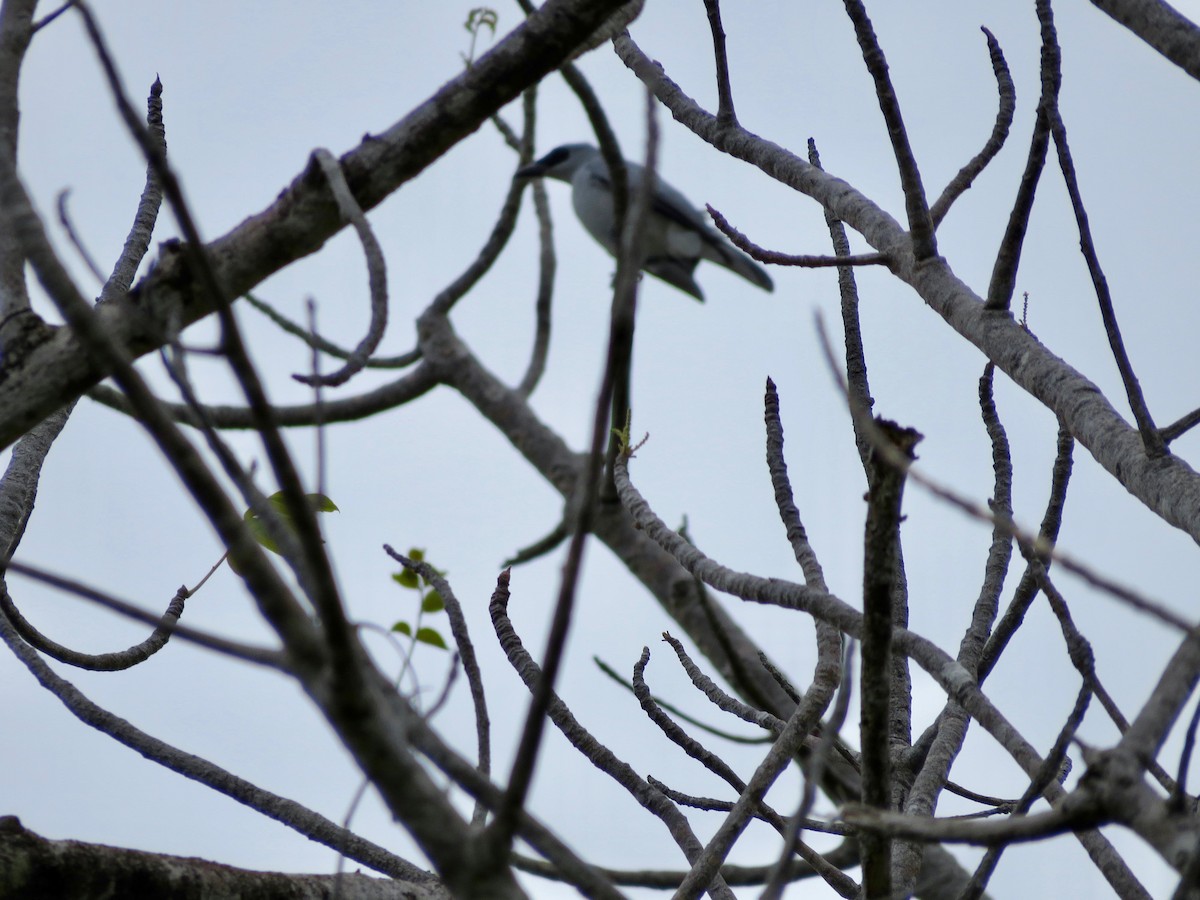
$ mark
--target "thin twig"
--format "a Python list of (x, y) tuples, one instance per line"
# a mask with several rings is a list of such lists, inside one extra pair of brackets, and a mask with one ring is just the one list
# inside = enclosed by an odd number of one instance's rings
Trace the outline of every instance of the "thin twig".
[[(283, 331), (299, 338), (307, 345), (332, 357), (348, 360), (354, 351), (348, 350), (313, 332), (307, 327), (289, 319), (265, 301), (247, 292), (242, 299), (269, 319)], [(371, 357), (364, 362), (364, 368), (390, 369), (405, 368), (419, 361), (421, 357), (419, 351), (411, 350), (399, 355), (387, 357)]]
[(80, 237), (69, 214), (67, 202), (71, 192), (71, 188), (65, 188), (58, 193), (56, 205), (59, 221), (65, 231), (70, 242), (85, 265), (99, 283), (103, 283), (106, 279)]
[(876, 38), (872, 25), (861, 0), (844, 0), (844, 6), (853, 25), (866, 67), (874, 82), (877, 97), (887, 128), (903, 190), (913, 253), (917, 263), (937, 256), (936, 238), (920, 173), (907, 134), (884, 54)]
[[(702, 849), (685, 817), (663, 794), (652, 787), (627, 764), (601, 743), (577, 720), (563, 701), (556, 695), (552, 695), (546, 714), (567, 740), (591, 763), (618, 783), (644, 808), (662, 821), (690, 863), (698, 858)], [(525, 649), (508, 616), (509, 588), (509, 574), (506, 569), (497, 579), (497, 586), (489, 606), (489, 611), (498, 640), (510, 663), (528, 689), (532, 691), (544, 680), (540, 668)], [(720, 892), (720, 881), (712, 885)]]
[(1076, 220), (1081, 249), (1092, 280), (1109, 344), (1124, 385), (1128, 402), (1141, 436), (1146, 454), (1152, 458), (1164, 455), (1167, 451), (1163, 435), (1157, 429), (1122, 338), (1107, 280), (1102, 270), (1084, 206), (1077, 175), (1069, 148), (1065, 126), (1057, 105), (1050, 110), (1050, 122), (1060, 164)]
[(1196, 409), (1182, 417), (1178, 420), (1170, 425), (1163, 428), (1159, 431), (1165, 444), (1168, 444), (1188, 431), (1200, 423), (1200, 409)]
[[(714, 736), (739, 744), (765, 744), (773, 742), (774, 736), (759, 736), (751, 737), (735, 734), (704, 723), (682, 711), (679, 707), (651, 694), (654, 703), (677, 718)], [(613, 668), (598, 657), (593, 655), (593, 661), (604, 674), (627, 691), (634, 693), (632, 685), (626, 682)]]
[(886, 254), (878, 253), (838, 256), (801, 254), (797, 255), (768, 250), (756, 244), (731, 225), (726, 217), (710, 204), (706, 204), (706, 208), (713, 220), (716, 227), (739, 248), (757, 260), (767, 264), (811, 268), (823, 268), (847, 266), (858, 266), (887, 265), (889, 260)]
[(998, 41), (986, 27), (982, 27), (987, 43), (999, 94), (999, 104), (992, 132), (984, 146), (955, 176), (930, 208), (930, 216), (935, 229), (945, 217), (951, 206), (970, 186), (1002, 148), (1008, 136), (1015, 113), (1016, 103), (1015, 86)]
[[(473, 644), (471, 640), (462, 606), (446, 579), (435, 569), (426, 562), (411, 559), (397, 552), (386, 543), (383, 548), (387, 554), (430, 583), (442, 598), (455, 642), (468, 683), (474, 707), (479, 771), (485, 776), (489, 776), (491, 771), (490, 724), (482, 676)], [(482, 824), (484, 810), (482, 805), (477, 805), (473, 820), (474, 824)]]
[(1060, 52), (1052, 25), (1048, 28), (1042, 12), (1047, 0), (1038, 0), (1039, 20), (1042, 24), (1041, 67), (1041, 80), (1042, 90), (1037, 110), (1030, 148), (1006, 229), (996, 256), (984, 308), (995, 311), (1009, 312), (1014, 291), (1019, 263), (1038, 184), (1045, 165), (1050, 135), (1050, 111), (1056, 106), (1058, 93), (1061, 86)]
[(718, 98), (718, 106), (717, 121), (723, 127), (737, 125), (737, 119), (733, 103), (726, 46), (726, 37), (721, 20), (719, 4), (719, 0), (703, 0), (706, 10), (712, 36)]
[(131, 619), (154, 626), (154, 632), (142, 642), (125, 650), (99, 654), (84, 654), (62, 646), (43, 636), (20, 615), (6, 590), (0, 589), (0, 606), (22, 638), (37, 649), (62, 662), (91, 671), (120, 671), (142, 662), (161, 649), (173, 636), (239, 660), (283, 671), (289, 670), (286, 657), (282, 652), (231, 640), (177, 623), (186, 602), (195, 592), (185, 587), (180, 588), (170, 602), (166, 611), (157, 615), (81, 582), (17, 561), (9, 561), (6, 566), (7, 571), (21, 575), (89, 601)]
[(776, 735), (782, 733), (786, 723), (765, 710), (756, 709), (732, 696), (723, 690), (692, 660), (681, 642), (665, 631), (662, 637), (672, 648), (693, 685), (712, 703), (718, 708), (747, 722), (769, 731)]
[(388, 296), (386, 262), (382, 249), (363, 211), (350, 190), (339, 162), (326, 148), (317, 148), (312, 155), (326, 179), (341, 216), (353, 226), (364, 252), (368, 273), (370, 301), (370, 319), (367, 332), (340, 370), (324, 375), (292, 375), (295, 380), (309, 385), (340, 386), (364, 368), (366, 361), (377, 348), (385, 333), (388, 315)]

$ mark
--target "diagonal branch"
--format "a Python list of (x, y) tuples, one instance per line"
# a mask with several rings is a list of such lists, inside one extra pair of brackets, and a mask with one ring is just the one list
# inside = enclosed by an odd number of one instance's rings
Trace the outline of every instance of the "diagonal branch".
[(1200, 28), (1170, 5), (1162, 0), (1092, 0), (1093, 4), (1140, 38), (1169, 60), (1187, 72), (1192, 78), (1200, 80)]
[(1041, 92), (1028, 156), (1002, 241), (997, 253), (987, 295), (987, 309), (1007, 312), (1011, 306), (1021, 254), (1037, 189), (1045, 164), (1049, 143), (1051, 109), (1056, 108), (1061, 82), (1060, 52), (1049, 9), (1048, 0), (1037, 0), (1038, 15), (1041, 26)]
[(879, 44), (862, 0), (845, 0), (844, 5), (854, 27), (866, 66), (874, 82), (878, 100), (887, 128), (902, 184), (913, 252), (918, 263), (937, 255), (936, 236), (918, 166), (909, 140), (883, 51)]
[(1054, 138), (1060, 165), (1069, 194), (1080, 237), (1080, 247), (1092, 279), (1107, 337), (1125, 388), (1128, 401), (1142, 438), (1147, 456), (1151, 458), (1160, 457), (1167, 452), (1164, 436), (1158, 430), (1148, 408), (1138, 379), (1134, 371), (1122, 338), (1107, 280), (1102, 270), (1091, 232), (1067, 138), (1065, 127), (1057, 106), (1050, 111), (1051, 132)]

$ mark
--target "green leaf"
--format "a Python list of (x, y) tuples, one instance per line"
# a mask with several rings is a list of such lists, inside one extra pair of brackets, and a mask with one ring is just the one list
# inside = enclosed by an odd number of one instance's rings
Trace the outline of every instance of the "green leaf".
[(278, 546), (275, 542), (269, 535), (263, 522), (248, 509), (244, 517), (252, 535), (258, 543), (273, 553), (279, 554), (280, 550)]
[(413, 547), (408, 550), (407, 557), (416, 562), (422, 562), (425, 558), (425, 549)]
[(469, 11), (464, 27), (469, 32), (476, 35), (483, 27), (487, 27), (494, 36), (498, 20), (498, 11), (488, 7), (476, 7)]
[[(268, 534), (264, 523), (251, 509), (247, 509), (243, 517), (256, 541), (265, 548), (277, 554), (281, 553), (277, 544)], [(294, 529), (283, 492), (279, 491), (267, 498), (268, 502), (279, 516), (284, 526), (290, 531)], [(331, 499), (320, 493), (305, 494), (305, 500), (314, 512), (329, 512), (340, 511)]]
[(397, 622), (392, 626), (391, 630), (411, 637), (412, 635), (412, 629), (408, 622), (402, 620)]
[(617, 441), (617, 447), (618, 453), (625, 455), (629, 453), (631, 438), (631, 409), (627, 409), (623, 428), (612, 428), (611, 432)]
[(430, 590), (423, 599), (421, 608), (424, 613), (434, 613), (442, 611), (445, 607), (444, 601), (441, 595), (435, 590)]
[(305, 496), (315, 512), (336, 512), (340, 511), (339, 507), (327, 496), (319, 493), (310, 493)]
[(394, 580), (403, 587), (410, 589), (417, 589), (419, 586), (419, 580), (417, 574), (412, 570), (406, 568), (399, 572), (392, 575), (393, 580)]
[(416, 640), (444, 650), (448, 649), (445, 641), (442, 637), (439, 632), (432, 628), (426, 627), (422, 627), (417, 631)]

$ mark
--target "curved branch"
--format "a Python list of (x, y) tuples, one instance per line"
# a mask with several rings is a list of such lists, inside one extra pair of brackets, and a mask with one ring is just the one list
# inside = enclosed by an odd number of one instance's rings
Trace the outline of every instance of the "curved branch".
[(992, 132), (981, 151), (960, 170), (946, 187), (930, 209), (930, 216), (935, 229), (945, 217), (954, 201), (972, 186), (974, 181), (999, 152), (1008, 136), (1015, 113), (1016, 103), (1015, 87), (1011, 75), (999, 44), (992, 33), (985, 26), (982, 30), (986, 38), (999, 94), (999, 105)]
[(919, 170), (901, 113), (884, 54), (877, 40), (862, 0), (844, 0), (844, 5), (854, 27), (866, 67), (874, 82), (878, 101), (886, 124), (902, 185), (913, 253), (918, 263), (936, 256), (937, 252), (936, 236)]
[[(276, 424), (282, 427), (306, 427), (364, 419), (380, 412), (395, 408), (418, 398), (437, 386), (439, 381), (431, 365), (420, 365), (416, 369), (394, 381), (356, 396), (334, 400), (323, 400), (319, 408), (314, 403), (275, 407)], [(246, 406), (214, 405), (204, 407), (206, 416), (214, 428), (236, 430), (256, 428), (254, 413)], [(87, 392), (90, 399), (137, 419), (138, 415), (130, 400), (121, 392), (106, 385), (96, 385)], [(187, 404), (160, 401), (160, 406), (174, 421), (195, 427), (202, 426), (195, 413)]]
[[(127, 602), (83, 584), (22, 563), (11, 561), (7, 565), (7, 570), (73, 594), (136, 621), (156, 626), (155, 637), (177, 604), (182, 609), (183, 602), (195, 593), (198, 588), (181, 587), (166, 614), (157, 616)], [(288, 671), (287, 656), (280, 651), (234, 641), (203, 631), (177, 624), (178, 614), (175, 624), (166, 626), (162, 643), (172, 636), (177, 636), (181, 639), (243, 661), (282, 671)], [(5, 587), (0, 587), (0, 602), (19, 634), (38, 650), (49, 652), (25, 634), (24, 627), (32, 628), (13, 607), (12, 612), (7, 608), (12, 604)], [(60, 660), (90, 670), (109, 671), (113, 669), (97, 669), (65, 659)], [(119, 653), (103, 654), (93, 659), (105, 656), (116, 657), (129, 653), (137, 647)], [(68, 653), (86, 657), (91, 656), (68, 651)]]
[(181, 588), (172, 599), (151, 634), (138, 643), (123, 650), (96, 654), (85, 653), (71, 649), (47, 637), (25, 619), (11, 598), (6, 584), (0, 582), (0, 610), (23, 640), (36, 649), (58, 661), (85, 670), (101, 672), (123, 671), (144, 662), (164, 647), (170, 639), (183, 612), (187, 595), (186, 588)]
[(789, 254), (768, 250), (749, 240), (745, 235), (730, 224), (727, 218), (710, 204), (706, 204), (706, 209), (712, 218), (715, 225), (733, 244), (758, 261), (774, 265), (808, 268), (820, 268), (852, 266), (887, 265), (887, 259), (883, 254), (875, 253), (855, 255), (835, 256), (804, 254)]
[(644, 647), (642, 654), (634, 668), (632, 683), (633, 690), (643, 711), (670, 741), (740, 793), (746, 785), (725, 761), (702, 745), (698, 740), (690, 736), (661, 709), (651, 694), (644, 677), (645, 669), (650, 657), (649, 647)]
[[(110, 301), (124, 294), (129, 290), (139, 266), (149, 249), (154, 229), (163, 199), (163, 189), (155, 164), (148, 162), (145, 183), (131, 227), (118, 260), (100, 293), (100, 302)], [(167, 144), (162, 114), (162, 81), (156, 77), (147, 102), (146, 133), (149, 140), (165, 160)]]
[(320, 148), (313, 152), (313, 157), (325, 176), (342, 218), (350, 223), (358, 237), (365, 256), (368, 275), (370, 302), (370, 319), (367, 333), (351, 353), (341, 369), (325, 375), (293, 375), (296, 380), (308, 385), (339, 386), (362, 370), (382, 339), (386, 328), (388, 316), (388, 300), (386, 262), (382, 249), (364, 213), (351, 193), (343, 172), (337, 161), (327, 149)]

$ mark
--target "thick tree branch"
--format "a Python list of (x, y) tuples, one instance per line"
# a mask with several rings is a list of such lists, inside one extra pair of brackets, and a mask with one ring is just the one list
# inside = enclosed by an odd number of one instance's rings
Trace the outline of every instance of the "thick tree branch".
[[(384, 133), (370, 136), (340, 159), (350, 189), (364, 210), (372, 209), (484, 122), (489, 116), (557, 66), (620, 4), (622, 0), (552, 0), (479, 60)], [(316, 251), (345, 225), (316, 162), (312, 161), (270, 207), (205, 246), (216, 278), (230, 298), (240, 296), (273, 273)], [(0, 446), (6, 446), (49, 412), (78, 395), (111, 373), (81, 349), (81, 343), (69, 330), (61, 329), (31, 341), (28, 351), (17, 360), (6, 354), (0, 374)], [(205, 292), (176, 245), (166, 245), (155, 269), (131, 291), (131, 301), (107, 305), (102, 313), (103, 328), (134, 357), (158, 348), (165, 338), (158, 322), (177, 321), (186, 326), (214, 312), (216, 300)]]
[(1163, 0), (1092, 0), (1092, 3), (1145, 42), (1166, 58), (1184, 70), (1194, 79), (1200, 80), (1200, 29), (1191, 21)]
[(201, 860), (71, 841), (51, 841), (23, 828), (15, 816), (0, 817), (0, 883), (0, 892), (9, 897), (70, 897), (74, 900), (97, 900), (114, 897), (136, 897), (140, 900), (187, 900), (223, 896), (254, 897), (260, 900), (293, 900), (341, 895), (362, 900), (451, 900), (452, 894), (434, 879), (418, 880), (379, 879), (356, 873), (349, 875), (295, 875), (250, 871)]

